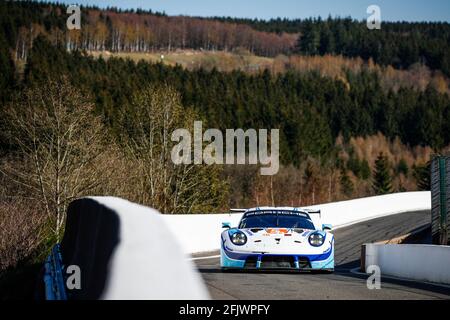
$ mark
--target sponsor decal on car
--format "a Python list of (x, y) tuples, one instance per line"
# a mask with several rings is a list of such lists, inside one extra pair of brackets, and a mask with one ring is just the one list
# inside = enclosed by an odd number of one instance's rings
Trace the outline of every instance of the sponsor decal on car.
[(266, 233), (271, 234), (284, 234), (288, 233), (288, 229), (282, 228), (268, 228), (264, 231), (266, 231)]

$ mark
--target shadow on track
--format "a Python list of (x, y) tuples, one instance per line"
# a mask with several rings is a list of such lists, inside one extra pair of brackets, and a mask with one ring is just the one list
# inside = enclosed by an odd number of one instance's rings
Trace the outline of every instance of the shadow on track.
[[(381, 289), (383, 289), (383, 284), (401, 286), (403, 287), (402, 291), (408, 288), (419, 290), (424, 290), (439, 294), (448, 295), (450, 300), (450, 286), (448, 286), (411, 280), (404, 280), (395, 278), (385, 277), (381, 276)], [(355, 260), (350, 262), (340, 265), (336, 268), (336, 274), (339, 274), (341, 276), (354, 279), (359, 279), (366, 280), (370, 276), (367, 274), (357, 274), (350, 271), (360, 265), (360, 260)]]

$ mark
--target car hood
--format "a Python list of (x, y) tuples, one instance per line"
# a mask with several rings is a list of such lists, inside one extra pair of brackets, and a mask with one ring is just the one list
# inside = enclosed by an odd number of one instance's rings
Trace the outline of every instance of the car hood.
[[(278, 228), (250, 228), (246, 229), (238, 229), (247, 235), (247, 243), (241, 247), (233, 246), (235, 250), (242, 252), (257, 252), (281, 254), (310, 253), (312, 254), (321, 253), (328, 248), (332, 240), (332, 235), (319, 230), (300, 229)], [(309, 243), (308, 238), (312, 232), (318, 232), (324, 234), (326, 238), (324, 245), (317, 247), (312, 247)]]

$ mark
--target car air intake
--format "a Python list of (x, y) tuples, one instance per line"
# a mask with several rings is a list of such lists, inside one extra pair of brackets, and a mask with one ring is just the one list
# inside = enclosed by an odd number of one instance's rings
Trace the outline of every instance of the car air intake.
[(257, 264), (257, 256), (251, 256), (247, 258), (245, 264), (244, 268), (256, 268)]
[(302, 269), (311, 268), (311, 265), (309, 259), (304, 257), (299, 257), (298, 260), (299, 264), (299, 268)]
[(261, 268), (295, 268), (294, 257), (290, 256), (277, 256), (263, 255), (261, 259)]

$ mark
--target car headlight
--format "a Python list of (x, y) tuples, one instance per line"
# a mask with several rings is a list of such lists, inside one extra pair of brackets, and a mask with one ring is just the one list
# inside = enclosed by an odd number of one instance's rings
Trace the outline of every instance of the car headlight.
[(317, 247), (321, 246), (324, 242), (325, 240), (325, 236), (319, 233), (312, 233), (309, 237), (309, 242), (311, 246)]
[(242, 232), (236, 232), (232, 234), (230, 238), (233, 244), (238, 245), (243, 245), (247, 242), (247, 238), (245, 234)]

